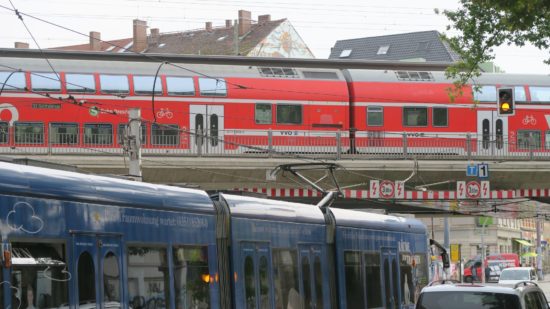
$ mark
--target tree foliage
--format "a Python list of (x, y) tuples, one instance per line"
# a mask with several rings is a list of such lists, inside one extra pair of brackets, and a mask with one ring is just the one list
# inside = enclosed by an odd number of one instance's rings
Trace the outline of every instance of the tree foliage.
[[(445, 35), (444, 38), (455, 52), (460, 56), (461, 60), (447, 70), (447, 76), (455, 81), (455, 86), (459, 89), (471, 79), (480, 75), (479, 64), (494, 60), (494, 48), (505, 44), (523, 46), (528, 43), (532, 44), (542, 50), (548, 50), (550, 46), (550, 0), (460, 0), (461, 7), (454, 11), (444, 10), (443, 14), (453, 23), (447, 27), (447, 31), (457, 31), (458, 35), (453, 37)], [(550, 50), (549, 55), (545, 62), (550, 65)]]

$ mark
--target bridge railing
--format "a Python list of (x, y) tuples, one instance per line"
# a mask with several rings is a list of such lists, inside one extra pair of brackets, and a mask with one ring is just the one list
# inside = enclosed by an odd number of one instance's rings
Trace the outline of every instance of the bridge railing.
[[(166, 135), (144, 136), (141, 147), (143, 156), (222, 156), (245, 157), (276, 157), (289, 158), (296, 157), (319, 158), (335, 160), (344, 159), (409, 159), (413, 158), (431, 160), (481, 160), (492, 159), (515, 160), (550, 160), (550, 140), (543, 143), (532, 136), (528, 138), (509, 138), (505, 136), (498, 138), (473, 134), (418, 133), (410, 132), (397, 133), (357, 131), (352, 138), (347, 132), (324, 131), (302, 132), (220, 130), (214, 134), (204, 134), (200, 132), (182, 132), (178, 135)], [(25, 155), (121, 155), (127, 151), (128, 143), (120, 136), (110, 134), (62, 133), (50, 134), (19, 132), (16, 134), (1, 134), (0, 139), (0, 155), (18, 154)]]

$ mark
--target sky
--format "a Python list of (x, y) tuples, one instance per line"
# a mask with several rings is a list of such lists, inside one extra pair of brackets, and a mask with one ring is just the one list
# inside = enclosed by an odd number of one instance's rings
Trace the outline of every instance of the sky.
[[(15, 8), (21, 12), (87, 35), (91, 31), (99, 31), (103, 40), (132, 37), (132, 21), (136, 18), (147, 21), (149, 28), (159, 28), (161, 33), (204, 28), (206, 22), (211, 21), (214, 27), (224, 26), (227, 19), (234, 20), (238, 18), (238, 10), (250, 10), (254, 21), (260, 15), (270, 14), (273, 20), (287, 18), (318, 60), (329, 57), (331, 47), (339, 40), (421, 31), (436, 30), (443, 33), (449, 23), (445, 16), (436, 14), (433, 9), (450, 10), (458, 8), (459, 0), (425, 0), (421, 1), (399, 0), (374, 1), (370, 0), (347, 0), (333, 1), (311, 0), (108, 0), (0, 0), (0, 6)], [(16, 41), (31, 43), (31, 48), (36, 48), (33, 37), (41, 48), (88, 43), (89, 39), (74, 32), (56, 27), (29, 17), (23, 17), (25, 26), (12, 11), (0, 7), (0, 48), (12, 48)], [(503, 46), (495, 49), (496, 58), (494, 62), (507, 73), (550, 74), (550, 66), (542, 62), (550, 56), (550, 50), (541, 51), (534, 47), (523, 47)]]

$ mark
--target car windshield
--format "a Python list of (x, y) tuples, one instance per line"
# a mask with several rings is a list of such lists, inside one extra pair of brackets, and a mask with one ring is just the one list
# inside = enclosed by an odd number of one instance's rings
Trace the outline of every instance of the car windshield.
[(512, 309), (521, 308), (518, 296), (511, 294), (468, 291), (444, 291), (440, 292), (430, 292), (422, 294), (418, 302), (417, 308), (422, 309), (437, 309), (441, 308), (450, 309)]
[(502, 280), (529, 280), (529, 272), (528, 270), (524, 270), (516, 269), (518, 270), (511, 269), (507, 269), (502, 272), (500, 278)]

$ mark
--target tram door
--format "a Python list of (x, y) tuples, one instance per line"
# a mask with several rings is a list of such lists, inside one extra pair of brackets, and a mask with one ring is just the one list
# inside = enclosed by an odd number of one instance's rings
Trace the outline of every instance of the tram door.
[(242, 268), (242, 272), (244, 275), (244, 296), (245, 304), (244, 308), (249, 309), (268, 309), (274, 307), (274, 300), (272, 268), (271, 253), (268, 243), (252, 243), (246, 242), (241, 244)]
[(219, 105), (190, 105), (190, 129), (192, 134), (191, 139), (191, 151), (205, 153), (222, 153), (224, 146), (223, 140), (224, 124), (224, 107)]
[(400, 303), (399, 296), (399, 285), (400, 287), (399, 279), (399, 275), (398, 254), (397, 249), (383, 248), (381, 253), (382, 257), (382, 274), (384, 285), (385, 304), (385, 308), (391, 309), (398, 308)]
[(477, 140), (478, 140), (477, 149), (478, 154), (484, 154), (489, 155), (506, 153), (508, 148), (508, 117), (498, 117), (497, 111), (478, 111), (478, 121), (477, 125), (478, 129)]
[(323, 274), (321, 264), (321, 247), (317, 245), (301, 245), (299, 253), (300, 277), (300, 295), (302, 296), (305, 309), (324, 309), (323, 300)]
[(99, 309), (115, 308), (122, 308), (125, 302), (123, 298), (122, 269), (122, 248), (120, 236), (112, 236), (89, 234), (73, 234), (73, 256), (75, 260), (75, 269), (73, 269), (74, 278), (73, 282), (77, 297), (76, 302), (82, 306), (89, 304), (100, 304), (93, 307)]

